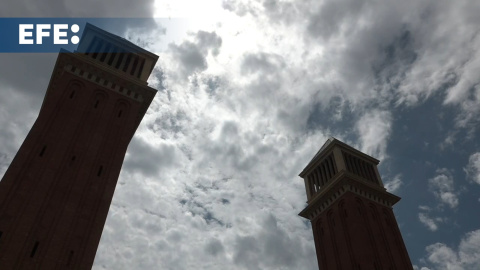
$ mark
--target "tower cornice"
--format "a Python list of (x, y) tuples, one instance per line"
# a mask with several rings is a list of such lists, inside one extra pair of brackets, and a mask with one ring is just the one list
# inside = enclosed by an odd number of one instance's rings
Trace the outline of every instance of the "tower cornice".
[(314, 169), (335, 149), (333, 148), (338, 148), (344, 151), (349, 152), (366, 160), (375, 165), (379, 165), (379, 160), (376, 159), (348, 145), (333, 137), (330, 137), (320, 149), (308, 164), (302, 171), (299, 176), (303, 178), (308, 174)]
[(308, 204), (304, 210), (299, 213), (299, 215), (310, 220), (312, 220), (329, 208), (342, 195), (347, 192), (351, 192), (358, 196), (366, 198), (384, 206), (391, 208), (396, 203), (401, 199), (397, 196), (386, 191), (386, 189), (356, 175), (347, 171), (342, 170), (325, 186), (308, 201)]
[(62, 49), (58, 56), (47, 90), (46, 96), (56, 87), (57, 79), (61, 77), (65, 72), (72, 74), (95, 84), (100, 88), (116, 92), (133, 101), (141, 103), (140, 110), (137, 119), (137, 127), (147, 110), (157, 91), (157, 90), (149, 86), (147, 82), (141, 80), (134, 77), (128, 76), (121, 72), (80, 53), (74, 53)]

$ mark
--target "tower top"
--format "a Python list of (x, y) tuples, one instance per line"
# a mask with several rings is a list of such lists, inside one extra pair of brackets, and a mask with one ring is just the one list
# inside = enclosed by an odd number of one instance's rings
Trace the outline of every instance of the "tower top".
[(400, 199), (396, 196), (386, 192), (377, 167), (380, 161), (348, 145), (331, 136), (323, 145), (308, 164), (299, 175), (305, 180), (308, 207), (300, 214), (305, 217), (304, 211), (308, 211), (314, 205), (328, 197), (327, 194), (334, 193), (340, 189), (344, 191), (348, 189), (363, 190), (369, 190), (361, 194), (379, 194), (377, 201), (385, 205), (391, 206)]
[(57, 83), (57, 81), (65, 71), (96, 85), (104, 90), (115, 92), (123, 96), (127, 100), (140, 103), (140, 107), (136, 121), (137, 127), (145, 114), (157, 91), (156, 89), (149, 87), (147, 81), (159, 57), (123, 38), (110, 33), (86, 22), (80, 42), (77, 48), (73, 53), (67, 50), (61, 49), (48, 87), (46, 96), (48, 96)]
[(76, 52), (84, 54), (118, 72), (121, 72), (123, 76), (127, 75), (128, 77), (137, 79), (146, 82), (152, 71), (158, 59), (158, 56), (144, 49), (121, 37), (117, 36), (88, 23), (86, 23), (81, 39)]
[(371, 163), (375, 165), (375, 166), (379, 164), (379, 160), (376, 159), (348, 145), (339, 140), (334, 137), (329, 137), (319, 150), (299, 175), (300, 177), (304, 178), (309, 171), (318, 165), (319, 161), (323, 160), (326, 156), (332, 153), (335, 148), (341, 149), (345, 151), (353, 153), (354, 155), (366, 160)]
[(413, 269), (394, 216), (392, 206), (399, 201), (400, 197), (390, 193), (384, 188), (377, 166), (380, 161), (366, 154), (331, 136), (323, 145), (299, 175), (304, 179), (307, 197), (307, 206), (298, 214), (303, 217), (309, 219), (312, 223), (319, 267), (325, 269)]

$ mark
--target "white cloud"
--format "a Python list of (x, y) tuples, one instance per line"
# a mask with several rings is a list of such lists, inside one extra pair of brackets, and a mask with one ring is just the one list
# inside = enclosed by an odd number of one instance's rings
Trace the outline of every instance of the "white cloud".
[(444, 205), (446, 205), (452, 209), (456, 209), (459, 205), (458, 192), (455, 190), (453, 177), (450, 171), (446, 168), (436, 169), (436, 176), (428, 180), (429, 189), (436, 197), (438, 202), (436, 206), (434, 207), (424, 205), (420, 205), (418, 208), (422, 211), (418, 215), (419, 221), (427, 227), (431, 231), (437, 231), (439, 228), (439, 224), (448, 221), (448, 218), (445, 216), (441, 217), (437, 216), (431, 216), (436, 212), (443, 210)]
[(462, 100), (460, 104), (461, 112), (456, 118), (456, 125), (459, 127), (468, 128), (467, 140), (472, 138), (476, 128), (479, 123), (478, 116), (480, 113), (480, 88), (478, 84), (469, 89), (469, 94)]
[(387, 111), (377, 110), (373, 110), (363, 115), (357, 122), (355, 126), (359, 136), (360, 136), (360, 140), (361, 150), (366, 153), (376, 158), (381, 160), (385, 158), (386, 154), (386, 150), (388, 139), (390, 135), (392, 118), (391, 113)]
[(473, 270), (480, 269), (480, 230), (476, 230), (467, 233), (463, 238), (460, 243), (457, 250), (453, 249), (445, 244), (441, 243), (437, 243), (427, 246), (426, 250), (428, 254), (427, 257), (428, 262), (434, 265), (435, 269), (442, 270)]
[(438, 229), (438, 223), (439, 223), (443, 220), (440, 218), (430, 218), (428, 214), (424, 213), (420, 213), (419, 212), (418, 217), (421, 223), (425, 225), (430, 231), (437, 231)]
[(416, 270), (432, 270), (430, 268), (424, 267), (419, 268), (417, 265), (413, 265), (413, 269)]
[(458, 194), (455, 190), (453, 177), (447, 169), (443, 168), (436, 171), (437, 175), (434, 177), (428, 180), (429, 186), (431, 190), (439, 200), (440, 200), (441, 204), (446, 204), (451, 208), (455, 208), (458, 206), (459, 202), (458, 198)]
[(3, 153), (0, 152), (0, 179), (2, 178), (10, 163), (10, 159), (9, 161), (7, 154)]
[(392, 192), (393, 193), (397, 192), (403, 183), (400, 173), (394, 177), (394, 178), (387, 181), (386, 181), (384, 185), (388, 192)]
[(428, 212), (432, 210), (431, 207), (423, 205), (419, 205), (421, 206), (417, 207), (421, 210), (426, 211)]
[[(416, 102), (420, 98), (428, 96), (437, 91), (442, 90), (442, 86), (446, 85), (453, 86), (447, 93), (446, 102), (459, 102), (464, 99), (467, 90), (478, 82), (478, 78), (470, 74), (478, 68), (477, 58), (479, 37), (476, 33), (478, 20), (474, 14), (480, 9), (480, 4), (469, 1), (459, 1), (454, 3), (449, 1), (438, 1), (433, 4), (428, 2), (418, 3), (419, 10), (431, 10), (427, 18), (421, 12), (412, 14), (410, 24), (414, 29), (413, 33), (416, 45), (417, 59), (406, 75), (405, 79), (402, 83), (400, 90), (406, 100)], [(464, 49), (456, 50), (461, 45)], [(457, 15), (463, 13), (462, 17)]]
[(462, 263), (468, 265), (475, 266), (477, 269), (480, 268), (480, 230), (478, 230), (467, 233), (465, 237), (461, 242), (459, 248), (459, 258)]
[(471, 155), (470, 155), (468, 164), (467, 165), (464, 169), (466, 173), (468, 178), (479, 184), (480, 184), (480, 152), (478, 152)]
[(463, 270), (463, 267), (458, 266), (458, 255), (450, 248), (444, 244), (440, 243), (436, 243), (426, 247), (426, 251), (429, 253), (428, 257), (428, 261), (432, 262), (442, 269), (455, 270)]

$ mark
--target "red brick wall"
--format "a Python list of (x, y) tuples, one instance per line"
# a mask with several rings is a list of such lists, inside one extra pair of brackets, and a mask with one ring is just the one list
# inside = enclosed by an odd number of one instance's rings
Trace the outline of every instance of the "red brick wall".
[(327, 209), (322, 212), (316, 219), (312, 220), (312, 224), (319, 268), (323, 270), (340, 269), (384, 270), (395, 269), (400, 270), (413, 269), (396, 221), (392, 209), (365, 198), (357, 196), (353, 193), (347, 192), (339, 198)]
[(140, 103), (113, 91), (64, 71), (48, 92), (41, 111), (35, 123), (6, 173), (0, 184), (0, 230), (2, 234), (0, 241), (0, 261), (1, 269), (33, 269), (38, 266), (42, 269), (51, 269), (64, 268), (68, 265), (75, 269), (90, 269), (92, 265), (129, 141), (135, 132)]

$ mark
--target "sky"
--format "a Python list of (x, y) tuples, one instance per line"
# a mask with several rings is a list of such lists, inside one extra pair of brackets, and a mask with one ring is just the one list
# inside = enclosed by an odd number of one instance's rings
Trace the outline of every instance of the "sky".
[[(135, 17), (152, 18), (151, 23), (140, 26), (117, 25), (111, 30), (160, 56), (149, 82), (158, 92), (129, 146), (98, 250), (93, 269), (318, 269), (311, 225), (297, 214), (307, 205), (304, 182), (298, 175), (328, 138), (333, 136), (380, 160), (379, 171), (387, 189), (402, 198), (393, 208), (414, 268), (418, 270), (449, 269), (480, 269), (480, 145), (479, 141), (480, 81), (480, 2), (472, 0), (373, 1), (367, 0), (281, 1), (241, 1), (233, 0), (203, 1), (53, 0), (49, 5), (33, 0), (7, 0), (0, 10), (0, 17)], [(0, 54), (0, 177), (4, 173), (37, 117), (57, 54)]]

